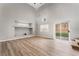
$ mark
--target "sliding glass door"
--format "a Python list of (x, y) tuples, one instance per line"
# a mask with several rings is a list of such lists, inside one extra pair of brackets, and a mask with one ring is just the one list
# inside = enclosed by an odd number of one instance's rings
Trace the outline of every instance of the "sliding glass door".
[(69, 39), (69, 26), (67, 22), (66, 23), (62, 23), (58, 24), (55, 25), (56, 31), (55, 29), (56, 39), (60, 39), (67, 40)]
[(56, 24), (56, 28), (55, 26), (56, 30), (56, 34), (55, 32), (56, 38), (56, 39), (60, 39), (60, 24)]

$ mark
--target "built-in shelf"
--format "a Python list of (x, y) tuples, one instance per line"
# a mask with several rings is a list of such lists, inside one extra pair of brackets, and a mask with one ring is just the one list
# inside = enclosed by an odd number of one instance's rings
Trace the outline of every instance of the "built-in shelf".
[(32, 23), (15, 23), (15, 27), (23, 27), (32, 28)]
[[(19, 22), (15, 22), (15, 27), (14, 25), (15, 31), (15, 36), (24, 36), (28, 36), (33, 34), (33, 30), (32, 23), (25, 23)], [(25, 35), (25, 34), (26, 34), (27, 35)]]
[(18, 26), (14, 26), (17, 28), (23, 28), (32, 29), (32, 27), (28, 27)]

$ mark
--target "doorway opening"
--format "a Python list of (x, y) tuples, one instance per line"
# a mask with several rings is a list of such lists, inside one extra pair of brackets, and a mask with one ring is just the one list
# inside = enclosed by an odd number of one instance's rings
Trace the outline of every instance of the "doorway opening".
[(55, 24), (55, 35), (56, 39), (69, 40), (69, 23), (67, 22), (63, 22), (61, 23)]

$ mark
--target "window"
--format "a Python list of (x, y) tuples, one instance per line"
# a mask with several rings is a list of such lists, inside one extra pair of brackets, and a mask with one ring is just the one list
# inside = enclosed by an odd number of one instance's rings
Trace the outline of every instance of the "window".
[(42, 24), (44, 25), (40, 25), (40, 32), (49, 32), (49, 25), (47, 24)]

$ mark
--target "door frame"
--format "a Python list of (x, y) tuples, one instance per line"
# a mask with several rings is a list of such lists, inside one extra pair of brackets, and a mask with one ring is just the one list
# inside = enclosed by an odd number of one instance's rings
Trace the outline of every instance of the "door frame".
[[(70, 41), (70, 21), (58, 21), (54, 23), (53, 28), (53, 36), (55, 40), (56, 38), (56, 24), (65, 23), (67, 22), (68, 23), (69, 35), (68, 39), (69, 37), (68, 41)], [(60, 25), (60, 27), (61, 27), (61, 26)]]

